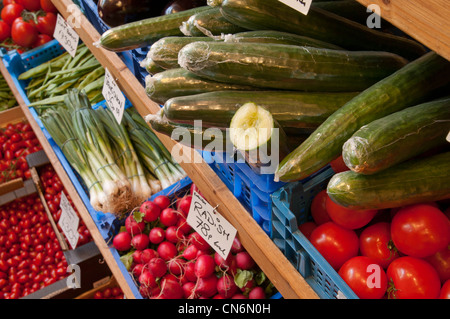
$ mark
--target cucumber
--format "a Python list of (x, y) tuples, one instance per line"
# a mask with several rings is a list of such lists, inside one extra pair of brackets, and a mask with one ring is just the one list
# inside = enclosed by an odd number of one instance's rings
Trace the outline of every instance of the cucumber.
[(163, 105), (167, 100), (173, 97), (197, 94), (206, 92), (228, 90), (257, 90), (256, 88), (249, 86), (223, 83), (202, 78), (199, 77), (192, 73), (181, 68), (176, 68), (163, 71), (151, 76), (147, 76), (145, 80), (146, 81), (145, 88), (147, 95), (155, 102)]
[(399, 69), (407, 63), (405, 59), (395, 54), (384, 52), (373, 52), (333, 50), (292, 45), (265, 43), (196, 42), (183, 46), (179, 53), (178, 63), (184, 68), (203, 78), (216, 81), (272, 89), (327, 92), (348, 91), (361, 91)]
[(449, 83), (450, 63), (435, 53), (431, 52), (412, 62), (393, 74), (360, 93), (324, 121), (308, 139), (282, 161), (275, 175), (275, 180), (290, 181), (303, 179), (325, 166), (331, 161), (341, 155), (343, 145), (359, 128), (375, 120), (401, 110), (433, 99), (433, 95)]
[(424, 152), (447, 144), (446, 137), (450, 129), (450, 98), (420, 104), (416, 106), (410, 107), (374, 121), (362, 127), (349, 139), (343, 144), (342, 155), (346, 166), (355, 172), (363, 174), (374, 174), (411, 158)]
[(364, 175), (352, 171), (348, 171), (336, 174), (332, 177), (327, 186), (327, 193), (333, 201), (345, 207), (353, 209), (381, 209), (399, 207), (412, 204), (442, 200), (450, 198), (450, 151), (421, 159), (416, 159), (401, 163), (378, 173), (371, 175)]
[(107, 50), (119, 52), (148, 46), (160, 39), (167, 36), (182, 36), (183, 34), (180, 29), (182, 22), (186, 21), (194, 14), (204, 11), (209, 10), (210, 6), (203, 6), (173, 13), (166, 15), (154, 17), (134, 22), (129, 23), (109, 29), (102, 34), (99, 40), (98, 45)]
[(273, 174), (278, 164), (280, 159), (284, 158), (289, 152), (286, 135), (269, 111), (253, 102), (247, 102), (236, 111), (231, 121), (229, 132), (231, 142), (234, 146), (244, 157), (247, 163), (251, 166), (253, 170), (261, 174)]
[(325, 1), (319, 2), (313, 1), (312, 6), (331, 12), (342, 17), (365, 25), (367, 23), (367, 19), (372, 13), (367, 12), (367, 8), (359, 2), (352, 0), (341, 0), (339, 1)]
[(219, 36), (222, 34), (226, 34), (240, 32), (247, 30), (230, 22), (223, 17), (218, 7), (210, 7), (210, 9), (202, 12), (197, 13), (191, 16), (187, 21), (183, 22), (180, 28), (183, 34), (187, 36)]
[(208, 4), (212, 6), (219, 6), (224, 17), (232, 23), (251, 30), (275, 30), (289, 32), (313, 38), (335, 44), (349, 50), (372, 50), (392, 52), (400, 55), (408, 59), (415, 59), (426, 53), (426, 49), (416, 41), (375, 30), (317, 7), (311, 6), (307, 16), (276, 0), (208, 0)]
[(146, 70), (150, 75), (153, 75), (160, 72), (164, 71), (165, 69), (160, 66), (160, 65), (156, 63), (147, 55), (147, 57), (142, 60), (140, 64), (140, 66)]
[(229, 127), (232, 118), (237, 110), (247, 102), (251, 101), (267, 109), (284, 129), (291, 128), (302, 129), (305, 133), (314, 131), (326, 118), (352, 98), (358, 94), (357, 92), (329, 93), (309, 93), (293, 91), (216, 91), (187, 96), (182, 96), (171, 98), (165, 103), (163, 108), (164, 114), (170, 121), (178, 123), (191, 124), (196, 120), (202, 120), (203, 126), (210, 127)]

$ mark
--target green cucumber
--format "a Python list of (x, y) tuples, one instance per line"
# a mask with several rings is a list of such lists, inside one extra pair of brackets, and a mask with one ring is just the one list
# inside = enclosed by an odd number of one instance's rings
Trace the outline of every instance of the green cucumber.
[(275, 180), (290, 181), (304, 179), (325, 166), (331, 161), (341, 155), (343, 144), (359, 129), (364, 125), (395, 112), (433, 99), (433, 95), (449, 83), (450, 63), (435, 53), (431, 52), (410, 63), (398, 71), (365, 90), (348, 102), (324, 121), (308, 139), (282, 161), (275, 175)]
[(357, 22), (361, 24), (366, 24), (369, 16), (373, 12), (367, 12), (367, 8), (359, 2), (352, 0), (342, 0), (338, 1), (325, 1), (319, 2), (313, 1), (312, 6), (328, 11), (347, 19)]
[(247, 102), (236, 111), (231, 121), (229, 129), (230, 139), (235, 148), (244, 156), (246, 163), (250, 165), (253, 170), (261, 174), (273, 174), (280, 160), (286, 156), (289, 152), (286, 134), (268, 110), (252, 102)]
[(339, 173), (334, 175), (329, 182), (327, 188), (327, 193), (333, 201), (345, 207), (353, 209), (381, 209), (399, 207), (412, 204), (442, 200), (450, 198), (450, 151), (421, 159), (416, 159), (401, 163), (378, 173), (371, 175), (365, 175), (350, 171)]
[(426, 49), (416, 41), (375, 30), (317, 7), (311, 6), (307, 16), (276, 0), (208, 0), (208, 4), (212, 6), (219, 6), (224, 17), (232, 23), (251, 30), (275, 30), (293, 33), (335, 44), (349, 50), (372, 50), (392, 52), (400, 55), (408, 59), (415, 59), (426, 53)]
[(352, 171), (363, 174), (374, 174), (427, 151), (447, 144), (446, 137), (450, 130), (450, 98), (433, 101), (410, 107), (374, 121), (362, 127), (349, 139), (344, 143), (342, 150), (343, 160)]
[(187, 36), (191, 36), (195, 37), (202, 36), (219, 36), (222, 34), (226, 34), (240, 32), (247, 30), (230, 22), (223, 17), (218, 7), (210, 7), (210, 9), (202, 12), (197, 13), (191, 16), (187, 21), (183, 22), (180, 28), (183, 34)]
[(295, 128), (303, 130), (310, 133), (322, 123), (326, 118), (352, 98), (358, 94), (357, 92), (329, 93), (309, 93), (293, 91), (216, 91), (187, 96), (182, 96), (171, 98), (165, 103), (163, 108), (164, 114), (170, 121), (178, 123), (191, 124), (196, 120), (201, 120), (204, 126), (209, 127), (228, 127), (236, 111), (244, 104), (251, 101), (267, 109), (284, 129), (289, 128)]
[(197, 94), (206, 92), (228, 90), (257, 90), (256, 88), (249, 86), (223, 83), (202, 78), (199, 77), (192, 73), (181, 68), (176, 68), (163, 71), (151, 76), (147, 76), (145, 80), (146, 81), (145, 88), (147, 94), (155, 103), (164, 104), (169, 99), (173, 97), (180, 96)]
[(360, 91), (366, 88), (396, 71), (407, 63), (405, 59), (392, 53), (380, 52), (347, 51), (279, 44), (265, 43), (257, 43), (205, 42), (193, 42), (183, 47), (179, 53), (178, 63), (184, 68), (201, 77), (211, 80), (270, 89), (329, 92), (346, 91)]
[(167, 36), (182, 36), (183, 34), (180, 29), (182, 22), (186, 21), (194, 14), (204, 11), (209, 10), (210, 6), (202, 6), (161, 16), (154, 17), (134, 22), (129, 23), (109, 29), (102, 34), (98, 43), (103, 48), (112, 51), (119, 52), (148, 46), (160, 39)]

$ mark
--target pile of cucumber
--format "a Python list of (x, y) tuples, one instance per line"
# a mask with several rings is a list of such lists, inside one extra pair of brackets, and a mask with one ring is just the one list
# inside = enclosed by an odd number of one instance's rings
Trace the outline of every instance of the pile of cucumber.
[[(286, 139), (280, 139), (279, 150), (289, 150), (280, 154), (280, 161), (274, 173), (274, 180), (287, 182), (301, 180), (314, 174), (341, 155), (350, 170), (334, 175), (328, 187), (329, 196), (339, 204), (360, 209), (394, 207), (421, 201), (450, 198), (450, 162), (446, 137), (450, 130), (450, 101), (446, 96), (450, 80), (450, 62), (411, 39), (368, 27), (364, 23), (365, 7), (355, 7), (355, 1), (314, 1), (307, 16), (275, 0), (209, 0), (208, 5), (156, 18), (152, 18), (110, 29), (102, 35), (98, 45), (113, 52), (151, 46), (143, 65), (150, 73), (146, 80), (146, 92), (152, 100), (163, 106), (161, 112), (146, 118), (154, 129), (170, 136), (178, 128), (184, 128), (194, 137), (204, 137), (203, 142), (188, 145), (197, 148), (205, 148), (205, 138), (214, 139), (223, 150), (230, 144), (246, 154), (255, 148), (271, 145), (272, 131), (278, 128)], [(227, 130), (245, 129), (242, 134), (222, 135)], [(257, 134), (261, 128), (273, 130), (268, 133)], [(193, 123), (200, 120), (201, 130)], [(243, 143), (242, 138), (249, 138), (249, 144)], [(246, 134), (251, 129), (257, 133)]]

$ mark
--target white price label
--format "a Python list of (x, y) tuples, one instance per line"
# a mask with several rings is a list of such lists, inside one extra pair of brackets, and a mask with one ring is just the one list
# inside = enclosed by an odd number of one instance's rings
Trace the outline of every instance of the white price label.
[(446, 138), (447, 141), (450, 142), (450, 130)]
[(296, 10), (305, 15), (307, 15), (309, 11), (312, 1), (313, 0), (279, 0), (279, 1)]
[(107, 105), (111, 111), (114, 115), (118, 123), (120, 124), (123, 116), (125, 105), (126, 100), (124, 95), (121, 91), (117, 84), (112, 75), (106, 67), (105, 69), (105, 76), (103, 88), (102, 93), (106, 101)]
[(78, 229), (79, 223), (79, 218), (67, 198), (63, 191), (61, 197), (60, 203), (60, 207), (62, 211), (61, 216), (58, 223), (70, 244), (73, 250), (77, 245), (79, 237)]
[(226, 259), (231, 249), (237, 230), (221, 215), (198, 193), (194, 191), (192, 195), (192, 201), (187, 219), (187, 223), (208, 242), (209, 245), (222, 257)]
[(74, 30), (64, 19), (60, 14), (57, 14), (57, 19), (55, 28), (54, 33), (54, 37), (66, 50), (73, 58), (76, 53), (79, 42), (79, 36)]

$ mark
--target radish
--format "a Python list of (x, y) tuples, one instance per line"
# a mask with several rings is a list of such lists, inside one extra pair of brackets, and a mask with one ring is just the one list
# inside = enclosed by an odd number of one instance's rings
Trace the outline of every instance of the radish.
[(240, 241), (237, 237), (235, 237), (232, 244), (231, 249), (230, 248), (231, 253), (236, 254), (240, 252), (244, 251), (244, 249)]
[(170, 198), (167, 196), (163, 195), (159, 195), (153, 199), (153, 202), (159, 206), (161, 210), (163, 210), (168, 207), (170, 206), (171, 202)]
[(166, 261), (168, 261), (173, 258), (177, 255), (177, 249), (175, 245), (171, 242), (167, 241), (163, 241), (162, 244), (161, 242), (157, 248), (157, 251), (160, 257), (164, 259)]
[(177, 202), (176, 206), (178, 211), (180, 211), (186, 219), (187, 215), (188, 216), (192, 200), (192, 196), (190, 195), (186, 195), (178, 201)]
[(195, 283), (193, 282), (187, 282), (182, 286), (183, 290), (184, 296), (186, 299), (194, 299), (196, 298), (195, 293)]
[(245, 295), (241, 293), (238, 293), (234, 295), (230, 298), (233, 299), (248, 299)]
[(192, 227), (188, 224), (185, 217), (181, 216), (179, 216), (178, 221), (176, 226), (182, 233), (186, 235), (190, 233), (192, 231)]
[(202, 297), (210, 298), (210, 297), (214, 296), (217, 292), (217, 283), (218, 279), (215, 274), (213, 274), (207, 277), (199, 278), (198, 279), (196, 286), (195, 293)]
[(186, 262), (184, 259), (180, 258), (172, 258), (168, 263), (168, 268), (170, 273), (176, 276), (177, 276), (181, 275), (184, 269), (184, 266)]
[(130, 249), (131, 249), (131, 241), (132, 237), (131, 237), (130, 233), (126, 232), (119, 232), (113, 239), (113, 245), (116, 250), (121, 251), (126, 251)]
[(145, 234), (141, 234), (138, 234), (132, 237), (131, 241), (131, 245), (137, 250), (143, 250), (147, 248), (149, 244), (149, 237)]
[(176, 243), (182, 240), (184, 237), (183, 233), (175, 226), (169, 226), (166, 230), (165, 235), (167, 240), (173, 243)]
[(160, 295), (165, 299), (182, 299), (184, 295), (184, 292), (182, 287), (178, 282), (169, 279), (163, 278), (161, 282), (161, 291)]
[(215, 294), (217, 295), (214, 295), (212, 299), (227, 299), (225, 298), (219, 294)]
[(141, 274), (144, 268), (144, 266), (141, 262), (140, 264), (135, 264), (132, 269), (132, 274), (136, 277), (138, 278)]
[(150, 260), (154, 258), (159, 257), (158, 253), (153, 249), (149, 248), (145, 249), (144, 249), (141, 254), (141, 259), (143, 264), (147, 264)]
[(149, 223), (154, 221), (157, 220), (160, 214), (161, 210), (160, 206), (159, 206), (155, 203), (151, 201), (145, 201), (142, 205), (141, 203), (140, 209), (139, 209), (142, 214), (142, 217), (145, 222)]
[(130, 214), (125, 220), (125, 227), (128, 233), (129, 233), (133, 236), (137, 234), (139, 234), (143, 232), (145, 228), (145, 222), (143, 221), (137, 222), (133, 214)]
[(139, 277), (139, 279), (138, 280), (142, 287), (143, 286), (148, 288), (152, 288), (157, 286), (156, 279), (149, 271), (144, 269)]
[(247, 251), (243, 251), (236, 254), (236, 259), (237, 267), (244, 270), (249, 270), (253, 268), (255, 264), (254, 260), (252, 258)]
[(193, 183), (192, 182), (190, 189), (190, 194), (193, 194), (194, 192), (195, 191), (200, 194), (200, 190), (199, 190), (198, 186)]
[(165, 231), (160, 227), (155, 227), (151, 229), (149, 233), (149, 239), (152, 244), (158, 244), (165, 240)]
[(249, 292), (248, 297), (250, 299), (266, 299), (265, 293), (263, 288), (259, 286), (258, 286), (254, 288)]
[(203, 250), (206, 251), (211, 249), (210, 245), (203, 239), (199, 233), (195, 232), (192, 232), (188, 237), (189, 241), (196, 246), (199, 250)]
[(197, 258), (197, 259), (195, 263), (195, 273), (198, 278), (202, 278), (211, 276), (214, 273), (215, 269), (215, 263), (213, 257), (210, 255), (202, 255)]
[(225, 274), (220, 278), (218, 279), (217, 284), (217, 290), (220, 296), (224, 297), (225, 298), (230, 298), (238, 291), (238, 287), (236, 285), (232, 276)]
[(214, 260), (217, 266), (219, 266), (219, 268), (223, 270), (227, 270), (231, 266), (234, 261), (235, 263), (235, 259), (234, 255), (230, 254), (228, 255), (226, 259), (224, 259), (221, 255), (216, 252), (215, 252), (214, 256)]
[(195, 274), (195, 262), (189, 261), (191, 262), (186, 262), (184, 270), (184, 278), (189, 281), (194, 282), (197, 280), (197, 276)]
[(161, 258), (159, 257), (155, 257), (157, 258), (153, 258), (148, 262), (147, 266), (148, 270), (154, 277), (159, 278), (166, 274), (167, 270), (167, 265), (165, 261)]
[(197, 257), (198, 249), (195, 245), (191, 244), (183, 251), (182, 255), (185, 259), (190, 260), (192, 260)]
[(248, 280), (247, 281), (244, 286), (243, 286), (239, 289), (244, 293), (248, 294), (250, 290), (251, 291), (254, 288), (256, 283), (254, 278)]
[(135, 263), (141, 264), (142, 262), (142, 252), (141, 250), (137, 250), (135, 251), (134, 251), (132, 255), (133, 261)]
[(178, 220), (178, 212), (171, 208), (167, 208), (163, 210), (162, 211), (160, 215), (160, 221), (163, 225), (167, 227), (172, 226), (177, 224)]

